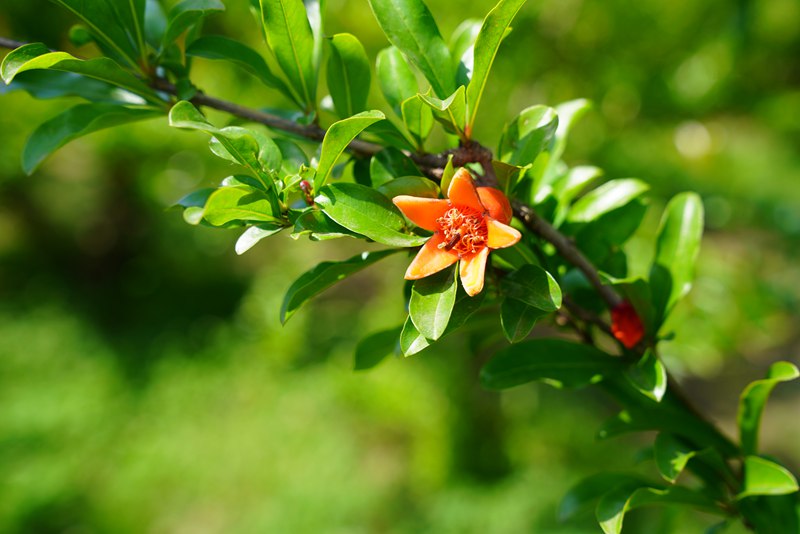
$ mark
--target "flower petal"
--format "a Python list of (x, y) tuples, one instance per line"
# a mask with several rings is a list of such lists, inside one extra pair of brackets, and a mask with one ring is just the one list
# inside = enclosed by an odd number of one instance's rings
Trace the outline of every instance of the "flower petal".
[(443, 242), (443, 236), (439, 233), (437, 233), (425, 243), (409, 266), (405, 274), (405, 279), (410, 280), (420, 279), (440, 271), (457, 262), (459, 258), (456, 252), (441, 249), (437, 246)]
[(469, 172), (465, 168), (460, 168), (454, 176), (449, 187), (448, 194), (448, 198), (453, 205), (471, 208), (481, 213), (485, 211), (477, 192), (476, 188)]
[(486, 211), (488, 211), (490, 216), (502, 223), (507, 224), (511, 221), (513, 214), (511, 206), (508, 199), (503, 192), (496, 188), (490, 187), (478, 187), (477, 192), (480, 200)]
[(481, 251), (469, 257), (462, 258), (460, 265), (460, 277), (462, 285), (469, 296), (474, 296), (482, 291), (484, 284), (485, 269), (490, 248), (484, 247)]
[(419, 227), (433, 232), (439, 228), (435, 221), (440, 217), (450, 208), (448, 200), (438, 199), (423, 198), (405, 195), (400, 195), (393, 198), (393, 202), (403, 213), (410, 220)]
[(488, 232), (487, 241), (487, 247), (492, 249), (505, 248), (515, 245), (521, 238), (520, 232), (514, 228), (489, 217), (485, 217)]

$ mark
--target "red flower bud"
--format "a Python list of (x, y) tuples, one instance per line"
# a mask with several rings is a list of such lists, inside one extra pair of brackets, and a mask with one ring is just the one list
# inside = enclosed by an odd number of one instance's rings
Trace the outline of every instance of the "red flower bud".
[(644, 336), (644, 328), (640, 319), (631, 303), (627, 301), (623, 301), (611, 310), (611, 317), (612, 321), (611, 328), (614, 337), (623, 344), (626, 348), (630, 349), (639, 343)]

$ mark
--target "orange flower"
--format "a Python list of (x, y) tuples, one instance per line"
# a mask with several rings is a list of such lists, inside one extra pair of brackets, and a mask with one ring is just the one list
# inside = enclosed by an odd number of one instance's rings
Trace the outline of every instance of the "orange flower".
[(611, 327), (614, 337), (623, 344), (626, 348), (630, 349), (637, 345), (644, 336), (644, 328), (640, 319), (631, 303), (627, 301), (623, 301), (611, 310), (611, 314), (612, 322)]
[(432, 199), (402, 195), (394, 197), (393, 203), (417, 226), (435, 233), (423, 246), (406, 271), (405, 278), (409, 280), (419, 279), (434, 274), (461, 260), (460, 265), (460, 279), (465, 290), (469, 296), (477, 295), (483, 289), (486, 264), (490, 249), (511, 247), (521, 239), (521, 233), (508, 225), (512, 216), (512, 210), (508, 200), (500, 190), (489, 187), (476, 187), (468, 171), (461, 167), (454, 176), (447, 192), (448, 199)]

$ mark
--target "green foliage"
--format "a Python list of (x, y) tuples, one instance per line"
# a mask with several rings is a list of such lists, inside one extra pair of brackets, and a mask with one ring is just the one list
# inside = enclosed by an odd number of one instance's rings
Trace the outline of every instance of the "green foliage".
[(329, 41), (331, 53), (328, 61), (327, 77), (328, 85), (334, 105), (339, 116), (345, 118), (366, 110), (371, 78), (370, 65), (364, 48), (355, 36), (345, 33), (333, 35)]
[(352, 140), (366, 128), (374, 123), (386, 119), (382, 112), (373, 110), (362, 112), (334, 123), (328, 130), (322, 143), (321, 152), (314, 185), (317, 190), (325, 185), (336, 161)]
[(787, 382), (800, 377), (800, 372), (796, 366), (788, 362), (776, 362), (770, 367), (766, 378), (755, 381), (747, 386), (740, 396), (738, 415), (738, 423), (742, 450), (744, 454), (756, 454), (758, 450), (758, 436), (761, 417), (768, 398), (774, 387), (781, 382)]
[(449, 322), (456, 299), (457, 282), (456, 269), (453, 267), (414, 282), (409, 303), (409, 316), (419, 334), (431, 341), (437, 340), (444, 334)]

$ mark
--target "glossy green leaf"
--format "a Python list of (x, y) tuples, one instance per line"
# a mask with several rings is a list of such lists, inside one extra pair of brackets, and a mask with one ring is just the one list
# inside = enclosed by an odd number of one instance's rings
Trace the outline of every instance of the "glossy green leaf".
[(539, 319), (548, 313), (525, 303), (512, 297), (508, 297), (503, 300), (500, 309), (501, 325), (507, 340), (511, 343), (516, 343), (526, 339)]
[(163, 39), (167, 24), (167, 17), (163, 7), (159, 0), (145, 0), (144, 25), (144, 32), (145, 40), (153, 49), (158, 49)]
[(416, 77), (408, 65), (402, 53), (395, 47), (391, 46), (379, 52), (376, 61), (376, 72), (381, 90), (388, 103), (398, 116), (402, 116), (401, 104), (418, 93), (419, 89)]
[(685, 468), (688, 463), (698, 452), (695, 448), (679, 437), (667, 432), (660, 432), (656, 438), (654, 448), (654, 455), (656, 466), (662, 477), (670, 483), (674, 483)]
[(325, 39), (324, 16), (326, 0), (303, 0), (307, 16), (313, 37), (313, 51), (312, 58), (315, 71), (319, 73), (323, 51), (323, 42)]
[[(131, 92), (149, 102), (161, 105), (163, 102), (154, 91), (138, 78), (122, 68), (115, 62), (108, 58), (97, 58), (86, 60), (78, 59), (65, 52), (50, 52), (48, 48), (40, 43), (31, 43), (15, 49), (6, 56), (0, 66), (0, 74), (7, 85), (13, 80), (17, 74), (32, 70), (43, 69), (75, 73), (111, 84)], [(131, 95), (132, 100), (136, 98)]]
[(223, 226), (235, 222), (239, 223), (256, 222), (279, 223), (278, 216), (274, 211), (273, 202), (268, 193), (260, 189), (244, 185), (235, 185), (220, 188), (210, 195), (203, 209), (203, 219), (213, 226)]
[(766, 378), (752, 382), (745, 388), (740, 397), (738, 415), (738, 423), (743, 453), (749, 455), (758, 453), (758, 436), (761, 417), (767, 400), (773, 388), (781, 382), (787, 382), (800, 377), (800, 372), (794, 364), (784, 361), (780, 361), (773, 364), (768, 371)]
[(648, 349), (640, 359), (626, 370), (625, 376), (637, 390), (659, 403), (666, 392), (667, 386), (667, 373), (665, 367), (653, 350)]
[(196, 24), (203, 18), (215, 12), (224, 11), (225, 7), (223, 3), (219, 0), (183, 0), (170, 9), (167, 19), (167, 25), (163, 39), (163, 48), (167, 47), (171, 44), (185, 31)]
[(348, 229), (365, 236), (377, 242), (392, 246), (405, 247), (421, 245), (428, 238), (404, 234), (405, 220), (401, 213), (388, 198), (369, 187), (353, 183), (328, 184), (319, 191), (315, 201), (331, 219)]
[(540, 153), (548, 151), (557, 128), (559, 119), (554, 109), (543, 105), (537, 105), (525, 109), (505, 127), (499, 145), (498, 156), (504, 162), (519, 166), (524, 166), (535, 162)]
[(608, 472), (601, 472), (585, 478), (572, 487), (563, 498), (559, 506), (558, 517), (560, 521), (568, 520), (576, 514), (611, 490), (624, 485), (628, 487), (639, 487), (648, 484), (645, 478), (635, 474)]
[(455, 174), (455, 168), (453, 164), (453, 154), (448, 154), (447, 162), (443, 171), (442, 176), (440, 183), (440, 188), (442, 192), (446, 194), (449, 190), (449, 187)]
[(373, 333), (360, 340), (356, 346), (354, 362), (354, 370), (359, 371), (367, 370), (373, 368), (380, 363), (389, 355), (393, 353), (398, 344), (398, 340), (402, 330), (402, 326)]
[(649, 190), (649, 186), (640, 180), (634, 179), (619, 179), (610, 181), (580, 198), (572, 207), (567, 217), (568, 221), (572, 223), (589, 223), (608, 213), (626, 205)]
[(434, 123), (433, 112), (429, 106), (421, 99), (419, 95), (415, 95), (402, 102), (401, 107), (401, 113), (404, 124), (415, 141), (417, 147), (423, 147), (425, 141), (430, 133)]
[(327, 72), (328, 87), (337, 113), (339, 117), (346, 118), (365, 110), (369, 93), (371, 79), (370, 64), (365, 51), (363, 47), (356, 37), (347, 33), (335, 34), (329, 41), (331, 53), (329, 57)]
[(781, 495), (793, 493), (798, 491), (798, 484), (793, 474), (784, 467), (774, 462), (758, 456), (746, 456), (744, 463), (744, 483), (741, 493), (736, 497), (740, 499), (746, 497), (760, 495)]
[[(458, 330), (476, 312), (480, 309), (484, 300), (486, 292), (482, 292), (475, 296), (470, 298), (459, 284), (457, 284), (455, 303), (446, 329), (442, 337), (444, 337)], [(434, 341), (425, 338), (417, 329), (409, 316), (403, 327), (400, 338), (400, 342), (401, 352), (406, 356), (410, 356), (419, 352), (429, 347)]]
[(456, 74), (456, 85), (468, 85), (472, 72), (474, 61), (474, 45), (482, 26), (483, 21), (476, 19), (466, 19), (454, 31), (449, 41), (449, 46), (454, 67)]
[(340, 281), (386, 257), (397, 252), (397, 250), (385, 250), (373, 252), (364, 252), (346, 260), (337, 262), (331, 261), (322, 262), (302, 275), (289, 287), (283, 301), (280, 313), (281, 322), (285, 324), (297, 310), (309, 300)]
[(263, 239), (271, 236), (281, 231), (285, 227), (280, 224), (262, 224), (255, 226), (251, 226), (244, 231), (235, 244), (235, 252), (239, 255), (243, 254), (249, 250)]
[(553, 163), (557, 162), (561, 157), (565, 149), (570, 131), (581, 117), (591, 109), (591, 102), (584, 99), (578, 99), (559, 104), (555, 107), (555, 111), (558, 117), (558, 127), (554, 135), (553, 145), (551, 150)]
[(439, 188), (436, 183), (429, 179), (418, 176), (406, 176), (390, 181), (383, 184), (376, 189), (389, 199), (399, 195), (407, 195), (425, 198), (439, 198)]
[(351, 117), (339, 121), (330, 126), (323, 139), (317, 172), (314, 183), (315, 189), (319, 189), (326, 183), (336, 161), (352, 140), (356, 137), (368, 126), (385, 118), (380, 111), (373, 110), (359, 113)]
[[(662, 270), (663, 274), (668, 275), (669, 296), (661, 283), (653, 293), (666, 296), (666, 301), (655, 303), (662, 312), (661, 316), (666, 317), (677, 302), (690, 291), (694, 277), (694, 267), (699, 250), (703, 231), (704, 218), (702, 202), (698, 195), (691, 193), (682, 193), (672, 198), (665, 208), (656, 242), (656, 253), (652, 270)], [(656, 285), (658, 279), (651, 274), (651, 284)]]
[(315, 40), (305, 7), (302, 0), (260, 0), (262, 20), (268, 44), (272, 50), (279, 65), (302, 102), (310, 109), (315, 108), (317, 84), (317, 71), (314, 65)]
[(591, 166), (578, 166), (570, 169), (552, 184), (552, 194), (556, 198), (558, 205), (554, 218), (553, 224), (558, 228), (564, 222), (567, 216), (570, 206), (576, 197), (602, 177), (603, 173), (602, 169)]
[(433, 110), (434, 118), (449, 132), (463, 138), (465, 135), (464, 131), (466, 122), (466, 95), (464, 86), (459, 86), (458, 89), (444, 100), (441, 100), (433, 96), (420, 94), (419, 98)]
[(411, 159), (401, 151), (392, 147), (387, 147), (380, 151), (370, 159), (370, 179), (373, 186), (379, 187), (389, 182), (404, 176), (422, 176), (422, 172)]
[(311, 241), (320, 241), (345, 237), (358, 237), (358, 234), (354, 233), (335, 222), (325, 215), (322, 211), (314, 209), (309, 209), (299, 216), (295, 221), (295, 225), (291, 237), (297, 239), (307, 234)]
[(664, 489), (648, 487), (633, 488), (627, 485), (623, 485), (606, 494), (599, 500), (596, 512), (598, 521), (605, 534), (619, 534), (622, 529), (624, 515), (629, 511), (643, 506), (656, 505), (681, 505), (690, 506), (708, 512), (724, 515), (723, 511), (717, 506), (715, 502), (703, 494), (681, 486), (674, 486)]
[(505, 389), (533, 381), (544, 381), (558, 387), (578, 387), (596, 382), (608, 375), (620, 372), (622, 365), (620, 361), (593, 347), (559, 339), (531, 339), (510, 346), (498, 352), (480, 372), (481, 384), (490, 389)]
[(537, 265), (524, 265), (524, 266), (505, 277), (501, 282), (502, 293), (507, 296), (518, 300), (545, 312), (552, 312), (560, 308), (562, 299), (561, 291), (557, 282), (549, 273)]
[(215, 35), (207, 35), (194, 40), (187, 48), (186, 52), (188, 56), (200, 57), (215, 60), (223, 60), (236, 65), (257, 78), (265, 85), (279, 90), (289, 98), (295, 98), (284, 82), (273, 73), (264, 59), (259, 53), (243, 43), (227, 37)]
[(143, 45), (142, 41), (144, 12), (145, 3), (141, 0), (136, 0), (125, 2), (110, 2), (106, 0), (52, 0), (80, 18), (101, 46), (107, 49), (117, 57), (124, 60), (132, 67), (139, 70), (138, 63), (143, 54)]
[(28, 140), (23, 150), (22, 159), (22, 167), (27, 174), (31, 174), (42, 161), (53, 152), (75, 139), (103, 129), (141, 120), (163, 116), (163, 111), (155, 109), (142, 107), (127, 107), (110, 104), (81, 104), (67, 110), (43, 123), (36, 129)]
[(491, 67), (501, 43), (513, 19), (526, 0), (500, 0), (497, 4), (486, 16), (474, 46), (474, 57), (471, 78), (466, 91), (466, 100), (468, 104), (467, 131), (471, 132)]
[(456, 275), (456, 269), (452, 267), (415, 281), (413, 285), (409, 305), (409, 316), (420, 334), (432, 341), (439, 339), (445, 332), (455, 303), (457, 286)]
[(436, 95), (443, 98), (455, 90), (455, 77), (450, 53), (429, 10), (422, 0), (370, 0), (370, 5), (380, 26), (390, 42), (401, 51), (420, 70), (431, 85)]

